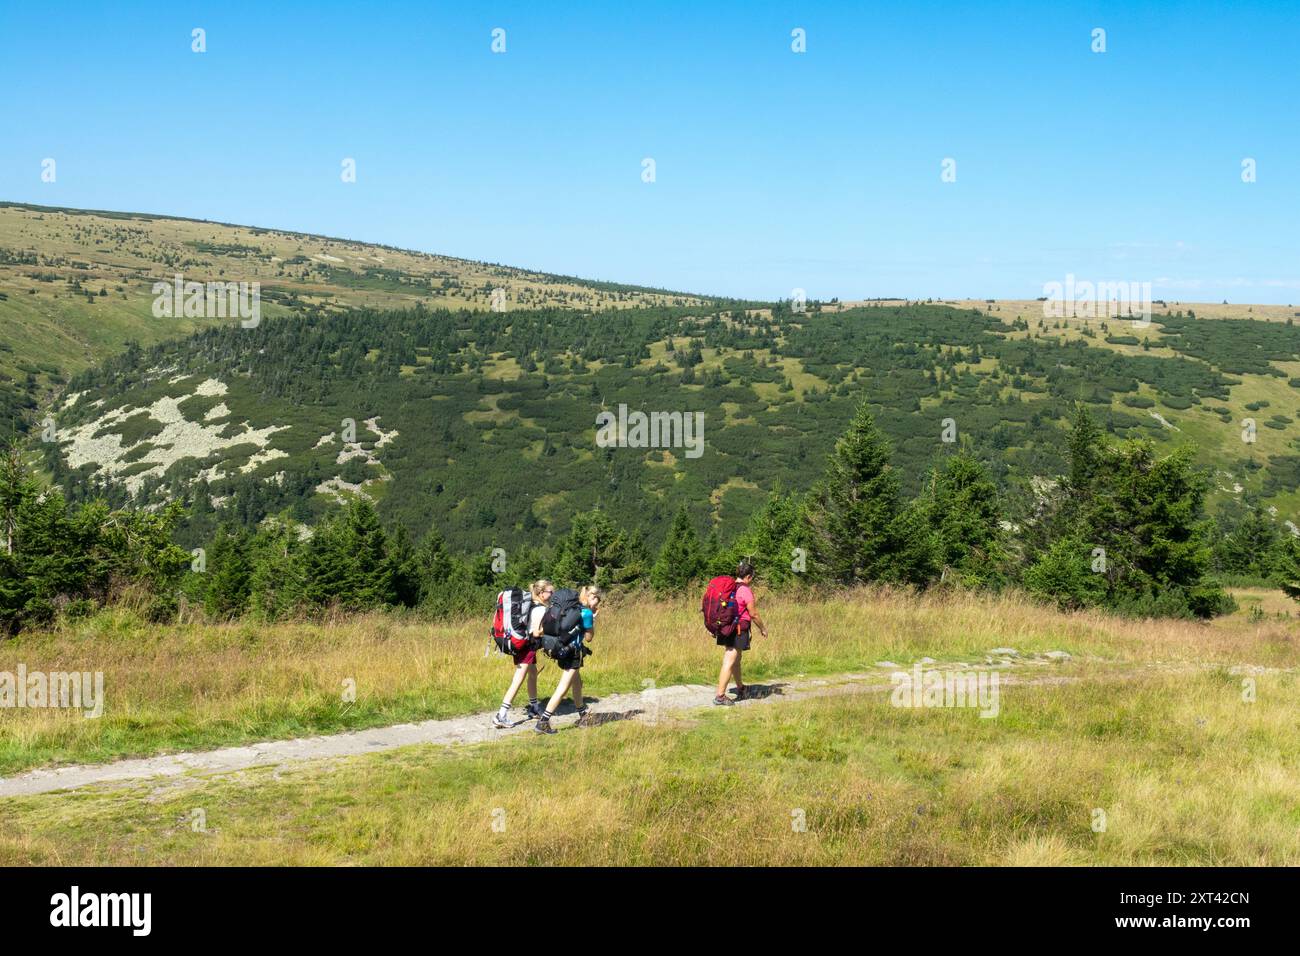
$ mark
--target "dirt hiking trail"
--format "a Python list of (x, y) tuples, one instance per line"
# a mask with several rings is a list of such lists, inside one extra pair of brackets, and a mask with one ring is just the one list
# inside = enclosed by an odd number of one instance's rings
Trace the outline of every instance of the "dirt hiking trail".
[[(449, 746), (489, 742), (518, 733), (532, 733), (533, 722), (522, 718), (522, 708), (515, 707), (516, 723), (509, 729), (494, 729), (490, 723), (493, 712), (309, 737), (255, 743), (204, 751), (184, 752), (98, 764), (38, 769), (0, 780), (0, 798), (24, 796), (102, 785), (125, 785), (152, 778), (177, 778), (188, 774), (207, 775), (375, 753), (415, 745)], [(637, 720), (652, 723), (697, 709), (713, 709), (714, 687), (690, 683), (594, 698), (584, 729), (619, 720)], [(734, 704), (738, 707), (758, 707), (828, 695), (889, 692), (895, 686), (890, 676), (904, 667), (881, 661), (874, 673), (851, 673), (804, 679), (776, 679), (749, 687), (752, 697)], [(998, 671), (1000, 685), (1071, 683), (1079, 678), (1051, 674), (1055, 661), (1025, 658), (986, 669)], [(567, 701), (553, 721), (559, 729), (575, 724), (578, 717)], [(941, 669), (960, 672), (973, 666), (967, 663), (943, 665), (926, 658), (922, 662), (926, 670)]]

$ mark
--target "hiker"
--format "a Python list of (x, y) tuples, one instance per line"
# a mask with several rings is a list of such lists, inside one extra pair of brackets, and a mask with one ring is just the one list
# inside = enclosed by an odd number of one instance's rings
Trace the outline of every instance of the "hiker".
[(584, 702), (582, 679), (580, 673), (584, 657), (591, 652), (587, 646), (594, 633), (594, 622), (601, 596), (600, 589), (594, 585), (588, 585), (575, 592), (567, 589), (555, 592), (550, 606), (543, 620), (544, 626), (543, 646), (561, 669), (561, 675), (555, 691), (534, 727), (535, 731), (545, 734), (557, 733), (549, 722), (571, 688), (578, 714), (578, 726), (584, 725), (590, 709)]
[(492, 722), (494, 728), (503, 729), (514, 726), (508, 717), (513, 701), (526, 677), (528, 684), (529, 702), (527, 706), (525, 719), (541, 717), (537, 688), (538, 670), (536, 660), (537, 650), (542, 638), (542, 620), (555, 589), (550, 580), (540, 579), (530, 586), (532, 602), (528, 617), (527, 630), (528, 642), (520, 646), (512, 645), (512, 656), (515, 667), (512, 681)]
[[(722, 661), (714, 704), (727, 707), (735, 703), (727, 695), (728, 682), (734, 678), (736, 700), (746, 699), (747, 690), (742, 677), (742, 654), (751, 647), (751, 626), (756, 625), (765, 639), (768, 635), (765, 624), (758, 615), (752, 587), (755, 569), (750, 561), (742, 561), (738, 564), (734, 581), (735, 625), (730, 628), (719, 628), (715, 636), (717, 644), (725, 648)], [(710, 583), (710, 591), (714, 590), (715, 583), (723, 578)]]

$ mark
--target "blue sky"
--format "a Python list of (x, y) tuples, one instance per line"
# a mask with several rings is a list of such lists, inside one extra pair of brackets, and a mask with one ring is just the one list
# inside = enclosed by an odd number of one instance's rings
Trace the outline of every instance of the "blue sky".
[[(0, 200), (161, 213), (315, 232), (595, 278), (770, 300), (804, 288), (810, 297), (1033, 297), (1068, 274), (1091, 281), (1152, 281), (1155, 296), (1181, 301), (1300, 302), (1300, 3), (696, 3), (662, 0), (644, 3), (165, 3), (0, 4), (0, 82), (7, 94), (0, 143)], [(193, 27), (206, 29), (207, 53), (190, 52)], [(56, 158), (57, 182), (41, 183), (41, 160)], [(339, 180), (344, 157), (356, 159), (357, 183)], [(506, 29), (506, 53), (491, 53), (491, 30)], [(791, 52), (793, 28), (806, 30), (807, 53)], [(1241, 182), (1242, 159), (1256, 160), (1257, 182)], [(956, 160), (956, 183), (941, 182), (943, 159)], [(1106, 29), (1106, 53), (1090, 51), (1096, 27)], [(656, 160), (656, 182), (641, 181), (645, 157)]]

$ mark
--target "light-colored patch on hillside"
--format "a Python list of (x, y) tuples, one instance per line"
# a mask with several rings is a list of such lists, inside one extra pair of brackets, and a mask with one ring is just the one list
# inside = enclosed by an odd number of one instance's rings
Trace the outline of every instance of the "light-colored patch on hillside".
[(379, 437), (375, 444), (377, 450), (392, 441), (392, 439), (398, 436), (399, 432), (395, 429), (385, 432), (378, 425), (379, 418), (376, 416), (364, 421), (364, 423), (370, 431)]
[[(110, 411), (100, 418), (65, 431), (66, 438), (60, 442), (69, 468), (75, 469), (94, 464), (100, 477), (114, 478), (130, 468), (132, 472), (119, 480), (133, 495), (149, 477), (160, 477), (175, 463), (187, 458), (203, 459), (238, 445), (253, 444), (259, 449), (241, 470), (246, 472), (266, 461), (285, 456), (285, 452), (267, 449), (271, 436), (290, 427), (286, 425), (255, 429), (246, 421), (242, 423), (243, 431), (227, 437), (221, 436), (229, 425), (211, 426), (187, 420), (178, 406), (190, 397), (162, 397), (144, 409), (127, 405)], [(126, 456), (135, 445), (124, 445), (121, 433), (110, 431), (96, 438), (97, 434), (142, 412), (164, 428), (143, 440), (152, 446), (145, 455), (133, 461), (126, 461)], [(223, 383), (210, 379), (198, 386), (195, 395), (224, 395), (227, 389)], [(219, 476), (221, 465), (206, 470), (210, 480)]]
[[(362, 422), (377, 438), (372, 449), (368, 450), (364, 448), (360, 442), (345, 442), (343, 448), (336, 457), (336, 464), (343, 464), (354, 458), (362, 458), (366, 464), (378, 465), (380, 460), (373, 454), (400, 434), (396, 429), (386, 432), (381, 429), (378, 424), (378, 417), (373, 417)], [(326, 439), (333, 440), (333, 432), (317, 443), (317, 447), (326, 443)]]
[[(364, 464), (384, 468), (375, 453), (399, 435), (397, 428), (385, 432), (379, 425), (379, 416), (363, 421), (367, 429), (377, 437), (371, 449), (367, 449), (359, 442), (344, 442), (343, 447), (336, 457), (336, 464), (343, 464), (355, 458), (361, 459)], [(371, 500), (375, 498), (366, 491), (367, 487), (378, 482), (391, 480), (392, 475), (385, 470), (377, 476), (358, 483), (348, 482), (338, 475), (316, 485), (314, 492), (331, 497), (336, 503), (343, 504), (351, 494)], [(321, 437), (316, 447), (335, 442), (335, 433), (331, 432)]]
[(1166, 419), (1159, 413), (1153, 410), (1149, 411), (1149, 415), (1163, 427), (1175, 431), (1181, 431), (1178, 427), (1174, 425)]
[(336, 476), (318, 484), (314, 489), (316, 493), (328, 495), (338, 504), (345, 504), (349, 495), (355, 495), (370, 500), (374, 500), (364, 489), (373, 479), (358, 483), (347, 482), (340, 477)]
[[(258, 452), (251, 456), (246, 464), (239, 469), (241, 474), (252, 472), (262, 464), (276, 459), (288, 457), (288, 453), (279, 449), (269, 448)], [(276, 473), (282, 481), (283, 472)]]
[(647, 452), (644, 457), (645, 463), (650, 466), (664, 468), (671, 470), (676, 468), (678, 461), (677, 457), (670, 451), (666, 449)]

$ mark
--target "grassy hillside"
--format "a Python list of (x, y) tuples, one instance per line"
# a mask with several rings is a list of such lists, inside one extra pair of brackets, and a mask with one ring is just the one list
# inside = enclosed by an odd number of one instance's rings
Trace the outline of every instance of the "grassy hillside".
[[(90, 763), (123, 757), (337, 731), (476, 712), (497, 704), (511, 669), (497, 654), (486, 658), (484, 617), (439, 623), (379, 614), (347, 617), (336, 621), (142, 626), (126, 612), (105, 612), (53, 632), (26, 632), (4, 644), (5, 670), (22, 660), (32, 672), (92, 667), (105, 673), (106, 714), (92, 721), (61, 710), (8, 710), (0, 729), (0, 776), (51, 763)], [(1125, 620), (1098, 613), (1062, 614), (1014, 596), (914, 595), (879, 588), (801, 601), (760, 592), (771, 634), (745, 662), (747, 680), (861, 671), (885, 660), (906, 666), (926, 656), (945, 661), (984, 662), (990, 648), (1012, 646), (1025, 655), (1062, 649), (1076, 656), (1060, 673), (1105, 662), (1139, 664), (1179, 661), (1208, 665), (1295, 668), (1299, 663), (1293, 602), (1275, 599), (1277, 592), (1239, 592), (1243, 605), (1266, 600), (1262, 616), (1242, 611), (1209, 624)], [(603, 610), (596, 651), (583, 673), (594, 694), (639, 690), (648, 678), (659, 686), (716, 680), (718, 649), (701, 628), (695, 601), (657, 602), (644, 599)], [(355, 679), (358, 699), (350, 705), (339, 700), (342, 679)], [(542, 683), (555, 679), (553, 666)]]
[(153, 317), (153, 284), (181, 273), (187, 280), (260, 282), (265, 316), (288, 315), (305, 306), (393, 308), (415, 306), (488, 309), (493, 288), (505, 289), (505, 309), (553, 306), (592, 309), (701, 302), (697, 297), (606, 282), (598, 282), (315, 235), (147, 214), (97, 211), (0, 203), (0, 421), (7, 423), (15, 407), (32, 404), (56, 390), (68, 376), (122, 350), (129, 340), (147, 345), (232, 320)]
[[(105, 492), (115, 500), (185, 498), (207, 513), (193, 531), (195, 541), (228, 513), (246, 522), (287, 507), (305, 521), (352, 495), (365, 495), (417, 535), (436, 523), (460, 550), (555, 538), (575, 513), (599, 503), (654, 542), (679, 504), (688, 506), (698, 527), (732, 534), (776, 482), (805, 489), (857, 403), (867, 397), (891, 440), (906, 490), (917, 490), (930, 463), (953, 447), (941, 439), (948, 422), (991, 468), (1014, 511), (1033, 507), (1032, 481), (1061, 471), (1063, 428), (1073, 402), (1089, 403), (1112, 435), (1150, 437), (1166, 449), (1192, 442), (1214, 479), (1213, 505), (1253, 495), (1269, 504), (1278, 523), (1300, 524), (1300, 332), (1292, 307), (1158, 303), (1149, 328), (1120, 320), (1043, 319), (1041, 303), (1008, 301), (830, 303), (799, 314), (782, 305), (742, 310), (698, 297), (568, 278), (326, 237), (160, 216), (0, 204), (0, 421), (32, 420), (56, 402), (59, 451), (46, 464), (75, 498)], [(256, 330), (240, 329), (236, 319), (154, 318), (152, 284), (180, 272), (188, 279), (260, 281), (266, 321)], [(595, 415), (622, 405), (646, 411), (704, 412), (704, 455), (691, 459), (682, 448), (597, 448)], [(492, 289), (506, 289), (505, 313), (489, 312)], [(1255, 442), (1241, 441), (1246, 418), (1255, 422)]]
[[(1059, 614), (1015, 599), (861, 591), (828, 599), (767, 602), (772, 639), (758, 642), (746, 669), (750, 683), (876, 668), (883, 659), (904, 667), (923, 657), (982, 665), (992, 647), (1070, 651), (1073, 661), (1038, 668), (1048, 681), (1003, 687), (999, 716), (982, 720), (973, 710), (892, 708), (887, 694), (839, 696), (696, 713), (654, 724), (618, 720), (540, 740), (532, 734), (474, 748), (413, 747), (367, 758), (107, 790), (6, 800), (0, 810), (0, 863), (311, 864), (871, 863), (898, 864), (1294, 864), (1300, 861), (1295, 618), (1232, 616), (1209, 625), (1124, 621), (1096, 614)], [(430, 626), (371, 616), (331, 626), (168, 627), (141, 633), (127, 618), (104, 616), (61, 633), (22, 636), (14, 646), (31, 669), (97, 659), (106, 673), (107, 712), (98, 721), (53, 711), (14, 711), (0, 725), (4, 770), (331, 731), (492, 708), (509, 674), (505, 661), (481, 657), (481, 621)], [(608, 608), (585, 679), (592, 695), (713, 678), (718, 654), (698, 626), (695, 609), (682, 603)], [(340, 681), (357, 680), (357, 702), (340, 701)], [(1243, 674), (1256, 680), (1256, 700), (1242, 700)], [(189, 826), (195, 807), (206, 812), (206, 833)], [(505, 835), (490, 828), (498, 810), (505, 810)], [(1106, 811), (1105, 833), (1092, 829), (1097, 808)]]
[[(679, 505), (689, 507), (698, 527), (733, 535), (777, 482), (802, 491), (819, 475), (824, 457), (864, 397), (890, 439), (905, 490), (913, 494), (936, 459), (967, 442), (1006, 491), (1014, 520), (1034, 507), (1033, 480), (1062, 472), (1064, 428), (1075, 402), (1087, 404), (1112, 436), (1150, 438), (1167, 450), (1191, 442), (1213, 477), (1217, 503), (1254, 494), (1273, 506), (1278, 523), (1300, 519), (1300, 329), (1289, 323), (1167, 315), (1137, 336), (1121, 321), (1079, 323), (1072, 337), (1050, 325), (937, 305), (913, 304), (793, 313), (787, 309), (636, 308), (604, 313), (522, 310), (506, 313), (413, 310), (306, 313), (249, 330), (228, 328), (126, 354), (77, 376), (59, 414), (59, 455), (49, 465), (75, 495), (105, 482), (149, 500), (193, 495), (254, 520), (270, 510), (293, 508), (305, 519), (351, 494), (364, 494), (417, 535), (436, 523), (459, 549), (533, 542), (564, 532), (572, 515), (600, 503), (627, 527), (641, 527), (653, 544)], [(699, 458), (682, 448), (597, 447), (596, 415), (624, 405), (633, 410), (702, 413), (706, 430)], [(1241, 440), (1246, 417), (1256, 422), (1254, 443)], [(345, 419), (356, 424), (351, 442), (342, 440)]]

